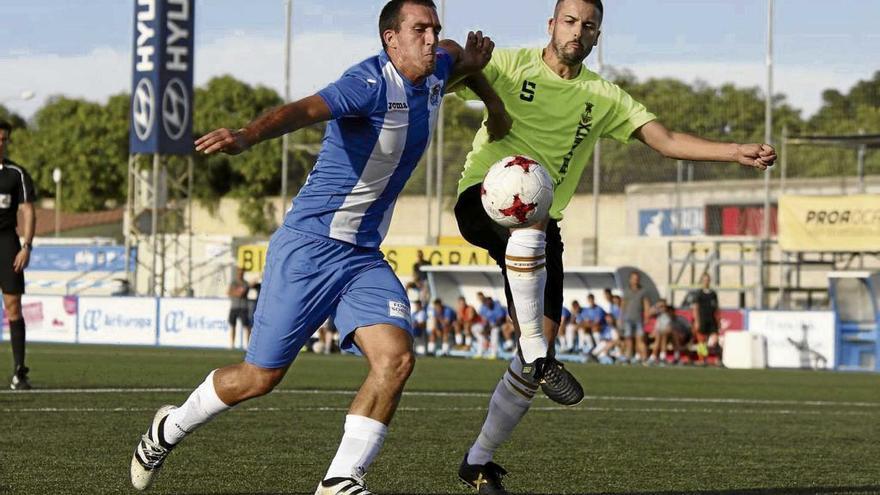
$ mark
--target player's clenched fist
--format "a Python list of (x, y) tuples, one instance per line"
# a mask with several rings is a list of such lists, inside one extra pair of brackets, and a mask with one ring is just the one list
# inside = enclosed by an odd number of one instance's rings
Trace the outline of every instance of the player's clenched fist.
[(743, 165), (752, 167), (764, 170), (769, 167), (773, 166), (777, 157), (775, 149), (771, 146), (767, 144), (743, 144), (738, 146), (737, 155), (737, 162)]

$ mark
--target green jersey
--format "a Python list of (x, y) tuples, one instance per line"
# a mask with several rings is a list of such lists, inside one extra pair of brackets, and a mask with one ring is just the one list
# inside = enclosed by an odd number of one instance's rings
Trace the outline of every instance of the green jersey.
[[(485, 125), (476, 133), (472, 151), (468, 154), (458, 189), (459, 194), (473, 185), (481, 183), (490, 166), (506, 156), (527, 155), (543, 165), (555, 181), (554, 198), (550, 213), (551, 217), (558, 220), (574, 194), (585, 167), (599, 138), (608, 137), (624, 143), (629, 141), (633, 132), (656, 117), (619, 87), (583, 67), (576, 78), (567, 80), (554, 73), (543, 61), (541, 48), (497, 49), (482, 72), (504, 103), (513, 123), (511, 131), (504, 139), (490, 143)], [(476, 95), (466, 87), (456, 92), (463, 99), (477, 99)]]

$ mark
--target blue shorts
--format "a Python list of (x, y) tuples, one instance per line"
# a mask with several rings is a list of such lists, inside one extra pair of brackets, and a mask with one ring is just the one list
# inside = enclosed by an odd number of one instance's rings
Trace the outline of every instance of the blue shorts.
[(356, 328), (378, 324), (388, 324), (401, 328), (411, 334), (410, 304), (402, 285), (378, 249), (365, 248), (281, 226), (273, 235), (268, 248), (262, 286), (254, 317), (254, 325), (245, 360), (249, 363), (264, 368), (281, 368), (290, 364), (303, 346), (328, 317), (332, 316), (339, 331), (340, 346), (343, 350), (357, 352), (353, 339)]

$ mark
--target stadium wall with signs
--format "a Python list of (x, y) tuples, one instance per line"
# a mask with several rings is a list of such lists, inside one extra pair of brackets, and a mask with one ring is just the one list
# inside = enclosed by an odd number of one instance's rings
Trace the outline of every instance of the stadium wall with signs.
[[(28, 339), (32, 341), (67, 343), (225, 348), (229, 345), (228, 317), (229, 299), (44, 296), (24, 295), (23, 310), (28, 329)], [(724, 330), (736, 330), (745, 326), (747, 331), (767, 337), (767, 365), (772, 368), (835, 369), (838, 332), (835, 315), (832, 311), (761, 311), (727, 310), (722, 313)], [(9, 327), (5, 315), (0, 340), (9, 340)], [(241, 348), (243, 343), (239, 337), (236, 347)]]

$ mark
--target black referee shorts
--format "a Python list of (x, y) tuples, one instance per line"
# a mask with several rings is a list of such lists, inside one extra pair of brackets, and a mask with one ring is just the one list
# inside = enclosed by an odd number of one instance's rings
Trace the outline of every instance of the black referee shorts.
[(13, 268), (14, 259), (21, 249), (20, 241), (17, 233), (13, 230), (9, 231), (0, 232), (0, 288), (4, 294), (23, 294), (25, 290), (24, 272), (16, 273)]
[[(459, 229), (462, 235), (469, 243), (485, 249), (501, 268), (505, 283), (505, 292), (508, 308), (514, 307), (504, 262), (507, 243), (510, 236), (509, 230), (497, 224), (486, 214), (481, 201), (481, 183), (467, 189), (459, 196), (454, 210)], [(546, 261), (547, 279), (544, 298), (544, 315), (558, 324), (560, 322), (563, 303), (563, 265), (562, 261), (563, 247), (560, 230), (557, 221), (550, 219), (546, 232)]]

